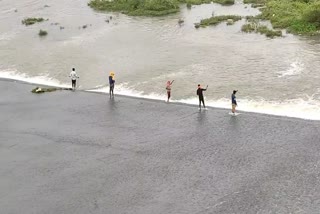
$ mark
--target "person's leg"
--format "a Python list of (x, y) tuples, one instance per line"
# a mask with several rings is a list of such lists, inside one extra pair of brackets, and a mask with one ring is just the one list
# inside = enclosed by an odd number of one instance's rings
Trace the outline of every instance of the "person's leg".
[(109, 91), (110, 98), (111, 100), (112, 87), (110, 84)]
[(74, 91), (75, 87), (75, 80), (72, 80), (72, 88)]
[(167, 92), (168, 98), (167, 102), (168, 100), (168, 103), (171, 96), (171, 92), (169, 91)]
[(111, 89), (112, 97), (114, 97), (114, 85), (112, 85)]
[(199, 96), (199, 109), (201, 109), (201, 98)]
[(234, 104), (232, 104), (232, 113), (236, 114), (235, 113), (236, 109), (235, 111), (236, 105)]
[(206, 108), (204, 100), (204, 99), (203, 97), (202, 101), (204, 108)]

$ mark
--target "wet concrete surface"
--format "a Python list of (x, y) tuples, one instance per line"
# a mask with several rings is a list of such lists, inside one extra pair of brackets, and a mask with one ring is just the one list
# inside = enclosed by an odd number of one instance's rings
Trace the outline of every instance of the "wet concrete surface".
[(111, 101), (107, 95), (82, 92), (60, 91), (38, 95), (29, 93), (34, 86), (0, 80), (0, 213), (53, 213), (129, 213), (200, 213), (319, 213), (320, 207), (320, 122), (248, 113), (244, 113), (236, 117), (228, 115), (229, 110), (211, 109), (200, 113), (197, 107), (156, 101), (122, 97), (116, 97)]

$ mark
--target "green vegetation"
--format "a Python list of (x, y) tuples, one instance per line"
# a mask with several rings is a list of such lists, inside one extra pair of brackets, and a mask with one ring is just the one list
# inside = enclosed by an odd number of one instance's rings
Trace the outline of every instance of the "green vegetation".
[(47, 31), (43, 30), (40, 30), (38, 34), (40, 37), (45, 36), (48, 34)]
[(257, 29), (257, 33), (258, 32), (265, 35), (270, 38), (279, 37), (283, 36), (282, 35), (282, 32), (280, 31), (272, 30), (267, 27), (268, 26), (261, 25), (263, 26), (259, 26)]
[(320, 1), (316, 0), (268, 0), (266, 7), (262, 11), (262, 18), (270, 20), (272, 24), (275, 28), (286, 28), (290, 32), (297, 34), (309, 34), (311, 35), (317, 33), (320, 29)]
[[(290, 32), (296, 34), (312, 35), (320, 33), (320, 0), (244, 0), (244, 3), (253, 5), (251, 7), (261, 7), (260, 10), (263, 13), (252, 19), (259, 19), (270, 20), (274, 28), (286, 29)], [(91, 0), (88, 5), (94, 9), (106, 11), (117, 11), (128, 15), (137, 16), (161, 16), (178, 12), (180, 3), (186, 3), (187, 8), (191, 8), (192, 5), (196, 5), (213, 2), (225, 5), (233, 5), (236, 0)], [(234, 22), (242, 18), (227, 17), (223, 18), (223, 15), (218, 17), (214, 17), (202, 20), (200, 24), (195, 25), (196, 28), (211, 25), (215, 25), (228, 19), (233, 19)], [(271, 38), (273, 34), (269, 32), (265, 34), (270, 36)], [(274, 31), (276, 36), (280, 31)], [(28, 25), (29, 22), (24, 22)], [(227, 22), (230, 24), (233, 22)]]
[(43, 22), (45, 20), (42, 18), (24, 18), (26, 19), (22, 20), (22, 24), (25, 24), (26, 26), (35, 24), (35, 23), (39, 22)]
[(88, 5), (94, 9), (98, 10), (107, 11), (115, 11), (134, 16), (161, 16), (169, 14), (179, 12), (179, 5), (182, 3), (186, 3), (188, 8), (191, 8), (192, 5), (198, 5), (213, 2), (218, 3), (224, 5), (233, 5), (235, 0), (91, 0)]
[(186, 3), (192, 5), (197, 5), (209, 3), (213, 2), (216, 3), (223, 5), (233, 5), (235, 1), (236, 0), (180, 0), (181, 3)]
[(257, 6), (265, 6), (261, 8), (262, 14), (256, 17), (267, 20), (270, 20), (274, 28), (288, 29), (286, 30), (291, 33), (298, 34), (310, 35), (319, 34), (320, 28), (320, 0), (244, 0), (244, 3), (251, 3), (253, 7)]
[(242, 32), (250, 33), (255, 31), (256, 29), (254, 25), (250, 23), (248, 24), (244, 24), (241, 29)]
[[(200, 27), (205, 27), (211, 25), (216, 25), (222, 22), (226, 21), (230, 19), (231, 20), (233, 20), (233, 22), (241, 20), (241, 16), (229, 15), (226, 15), (222, 16), (216, 16), (206, 19), (201, 20), (199, 28)], [(196, 25), (195, 26), (196, 28)]]
[(265, 4), (267, 0), (244, 0), (243, 2), (246, 4)]
[(281, 31), (277, 31), (269, 29), (268, 27), (264, 25), (260, 25), (259, 23), (255, 22), (251, 22), (247, 24), (244, 24), (241, 29), (242, 32), (251, 33), (253, 32), (263, 34), (270, 38), (279, 37), (283, 36)]
[(37, 87), (35, 88), (30, 92), (34, 93), (41, 94), (39, 93), (51, 92), (58, 90), (57, 88), (43, 88)]
[(176, 0), (115, 0), (111, 1), (107, 0), (92, 0), (88, 5), (93, 8), (98, 10), (109, 11), (116, 11), (121, 12), (128, 15), (137, 16), (161, 16), (177, 12), (179, 11), (179, 2)]
[(73, 89), (69, 88), (56, 88), (54, 87), (46, 88), (37, 87), (35, 88), (30, 92), (34, 93), (39, 94), (47, 92), (53, 92), (59, 90), (67, 90), (69, 91)]

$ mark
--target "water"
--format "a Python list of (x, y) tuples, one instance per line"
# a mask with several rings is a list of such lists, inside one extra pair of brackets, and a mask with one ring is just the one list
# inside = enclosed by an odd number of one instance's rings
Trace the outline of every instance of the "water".
[[(213, 11), (215, 15), (233, 14), (242, 16), (257, 15), (259, 11), (239, 2), (233, 6), (226, 7), (215, 4), (195, 6), (189, 11), (184, 5), (180, 13), (166, 17), (154, 18), (128, 17), (122, 14), (97, 12), (88, 7), (86, 0), (63, 1), (35, 0), (0, 0), (0, 77), (4, 77), (56, 85), (70, 85), (68, 74), (74, 66), (80, 78), (79, 83), (81, 90), (107, 84), (109, 72), (113, 70), (116, 74), (116, 93), (165, 100), (165, 86), (167, 80), (175, 80), (172, 90), (173, 101), (197, 104), (196, 89), (198, 83), (209, 86), (206, 96), (207, 104), (214, 107), (230, 108), (230, 96), (233, 89), (238, 89), (238, 101), (240, 110), (311, 119), (320, 120), (320, 88), (319, 84), (320, 74), (318, 70), (320, 66), (320, 39), (299, 37), (288, 34), (283, 38), (269, 39), (262, 35), (241, 33), (240, 29), (245, 20), (237, 22), (231, 27), (223, 23), (215, 27), (195, 29), (193, 24), (211, 16)], [(27, 27), (20, 23), (26, 17), (42, 17), (50, 20)], [(49, 35), (41, 39), (37, 34), (40, 29), (47, 30)], [(182, 26), (177, 23), (180, 18), (186, 20)], [(105, 21), (108, 16), (114, 16), (109, 24)], [(98, 91), (109, 91), (106, 87)], [(86, 30), (81, 27), (87, 25)], [(60, 26), (65, 27), (60, 31)]]

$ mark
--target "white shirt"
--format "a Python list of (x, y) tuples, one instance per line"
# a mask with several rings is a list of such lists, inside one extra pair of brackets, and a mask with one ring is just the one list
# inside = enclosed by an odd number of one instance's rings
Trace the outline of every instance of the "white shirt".
[(76, 78), (79, 78), (76, 73), (75, 71), (71, 71), (70, 75), (68, 76), (71, 77), (72, 80), (76, 80)]

